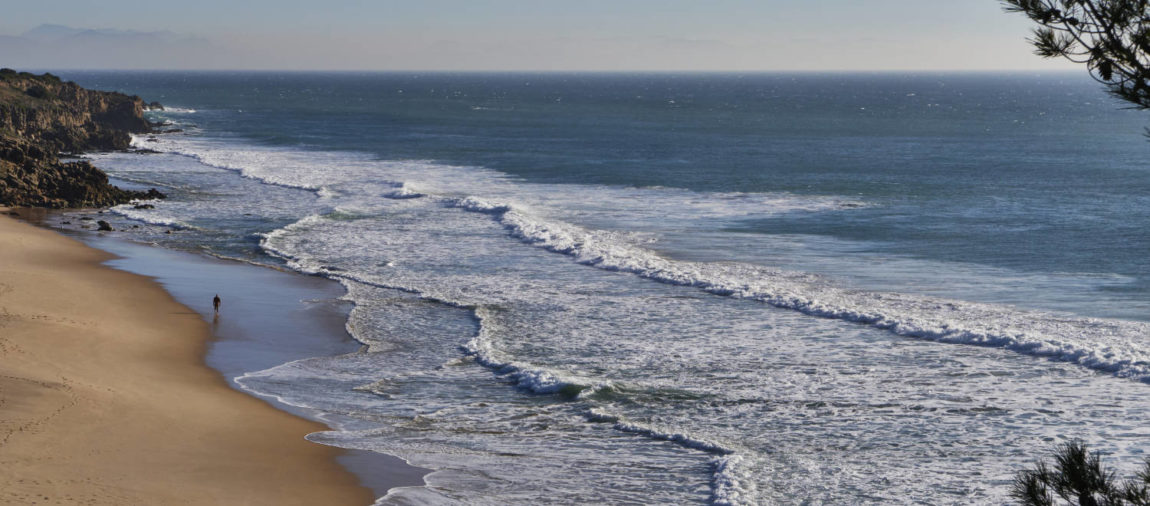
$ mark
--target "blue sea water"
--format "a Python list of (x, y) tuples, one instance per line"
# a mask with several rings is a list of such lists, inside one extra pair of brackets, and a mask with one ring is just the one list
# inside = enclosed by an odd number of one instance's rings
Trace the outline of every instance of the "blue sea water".
[(297, 361), (241, 377), (243, 387), (322, 412), (338, 429), (311, 437), (324, 443), (390, 453), (433, 471), (424, 487), (393, 490), (380, 504), (628, 503), (807, 504), (871, 503), (994, 504), (1006, 501), (1010, 478), (1059, 440), (1082, 437), (1127, 471), (1146, 454), (1150, 373), (1150, 173), (1144, 114), (1123, 109), (1086, 77), (1076, 74), (386, 74), (61, 72), (83, 86), (126, 91), (169, 106), (151, 114), (173, 131), (134, 140), (145, 153), (95, 154), (95, 163), (127, 183), (162, 187), (171, 197), (149, 210), (114, 208), (138, 240), (329, 277), (343, 284), (354, 307), (346, 328), (367, 347), (361, 353)]

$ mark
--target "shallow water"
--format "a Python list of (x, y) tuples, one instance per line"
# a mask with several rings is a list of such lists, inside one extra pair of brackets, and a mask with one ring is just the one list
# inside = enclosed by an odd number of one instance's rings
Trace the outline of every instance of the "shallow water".
[[(65, 229), (69, 233), (91, 246), (116, 255), (107, 265), (122, 270), (154, 278), (178, 301), (198, 313), (210, 324), (214, 339), (209, 344), (205, 360), (208, 365), (223, 374), (233, 388), (243, 389), (233, 380), (246, 372), (275, 366), (286, 362), (319, 355), (325, 356), (355, 353), (363, 346), (343, 330), (350, 307), (339, 299), (345, 292), (339, 285), (323, 279), (175, 251), (145, 246), (104, 234), (78, 233)], [(374, 452), (351, 450), (337, 458), (359, 477), (362, 483), (380, 495), (395, 487), (423, 485), (422, 477), (428, 470), (416, 468), (395, 457)], [(323, 423), (325, 412), (285, 404), (272, 397), (263, 396), (274, 406)], [(227, 294), (219, 314), (213, 312), (210, 299), (219, 292)], [(52, 215), (35, 220), (52, 220)]]

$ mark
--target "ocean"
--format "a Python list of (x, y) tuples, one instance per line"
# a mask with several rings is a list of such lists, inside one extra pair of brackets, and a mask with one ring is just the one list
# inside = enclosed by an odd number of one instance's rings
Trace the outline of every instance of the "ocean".
[(431, 471), (424, 486), (394, 489), (377, 504), (999, 504), (1007, 502), (1011, 478), (1063, 440), (1082, 438), (1123, 474), (1141, 465), (1150, 443), (1150, 188), (1146, 114), (1124, 109), (1084, 74), (794, 74), (58, 72), (83, 86), (132, 93), (167, 106), (148, 114), (168, 132), (133, 139), (140, 152), (91, 154), (93, 161), (125, 186), (156, 187), (170, 195), (153, 209), (113, 208), (113, 226), (134, 241), (330, 278), (343, 285), (352, 308), (345, 328), (364, 348), (348, 355), (309, 357), (236, 377), (241, 388), (314, 412), (334, 428), (309, 437), (321, 443), (394, 455)]

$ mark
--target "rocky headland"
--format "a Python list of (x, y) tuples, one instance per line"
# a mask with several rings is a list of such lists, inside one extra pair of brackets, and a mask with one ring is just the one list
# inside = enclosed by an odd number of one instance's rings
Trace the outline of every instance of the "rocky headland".
[(0, 205), (14, 207), (105, 207), (140, 199), (163, 198), (163, 194), (153, 189), (146, 192), (124, 190), (109, 184), (107, 174), (85, 161), (62, 162), (59, 156), (90, 151), (124, 150), (129, 147), (132, 133), (151, 132), (155, 126), (142, 116), (148, 106), (140, 97), (111, 92), (89, 90), (50, 74), (37, 75), (0, 68)]

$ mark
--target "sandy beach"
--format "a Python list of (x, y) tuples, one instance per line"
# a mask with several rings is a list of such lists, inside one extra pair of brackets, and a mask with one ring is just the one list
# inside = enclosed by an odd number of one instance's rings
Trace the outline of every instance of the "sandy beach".
[(100, 265), (110, 256), (53, 232), (0, 217), (0, 504), (369, 504), (374, 496), (335, 461), (341, 451), (305, 441), (304, 436), (326, 427), (277, 410), (262, 401), (231, 389), (219, 374), (202, 363), (211, 332), (199, 314), (178, 303), (151, 279)]

